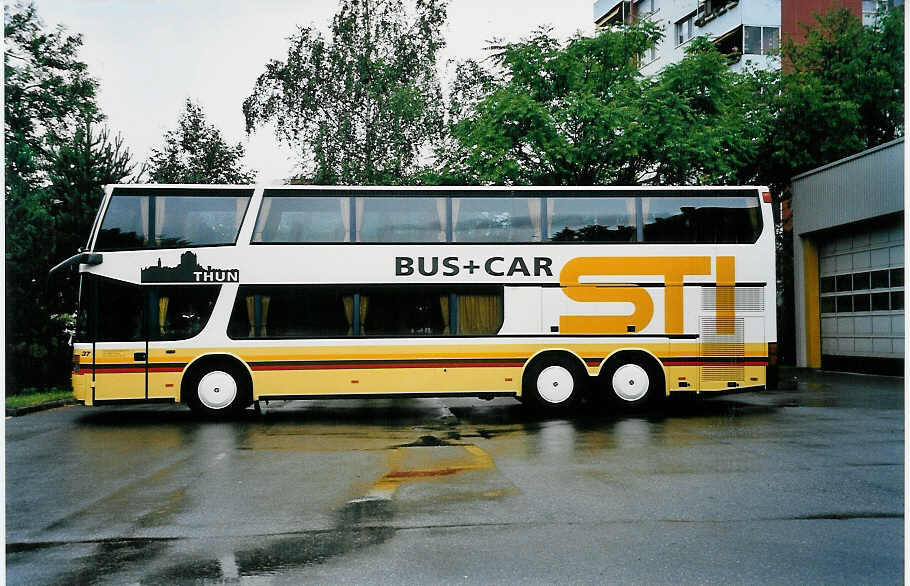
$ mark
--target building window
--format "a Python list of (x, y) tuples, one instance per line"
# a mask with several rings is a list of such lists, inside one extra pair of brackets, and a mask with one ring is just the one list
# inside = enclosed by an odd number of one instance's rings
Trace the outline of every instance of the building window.
[(765, 55), (776, 54), (779, 47), (779, 27), (744, 26), (744, 34), (743, 45), (745, 54), (756, 55)]
[(691, 39), (694, 35), (694, 22), (696, 14), (697, 13), (693, 12), (675, 24), (676, 38), (676, 45), (679, 46)]
[(635, 7), (635, 13), (637, 17), (641, 18), (646, 17), (654, 13), (657, 9), (657, 0), (638, 0)]
[(650, 63), (658, 59), (658, 51), (656, 47), (650, 47), (646, 53), (645, 59), (642, 61), (646, 64)]

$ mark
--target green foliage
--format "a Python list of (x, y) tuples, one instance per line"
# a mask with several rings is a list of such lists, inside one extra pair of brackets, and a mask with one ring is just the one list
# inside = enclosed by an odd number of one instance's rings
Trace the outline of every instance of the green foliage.
[(69, 275), (47, 287), (48, 268), (72, 254), (85, 241), (101, 198), (103, 184), (122, 181), (133, 168), (119, 138), (112, 142), (106, 129), (97, 134), (93, 129), (103, 117), (95, 101), (96, 82), (88, 74), (85, 64), (77, 59), (82, 37), (68, 34), (62, 26), (46, 32), (33, 4), (6, 6), (4, 18), (5, 42), (5, 119), (6, 321), (6, 379), (8, 389), (26, 385), (43, 387), (66, 379), (69, 371), (69, 351), (65, 320), (58, 316), (74, 312), (76, 301), (75, 279)]
[(72, 390), (67, 388), (58, 388), (56, 387), (45, 391), (34, 388), (24, 388), (18, 393), (11, 396), (8, 394), (5, 399), (5, 405), (7, 409), (19, 409), (36, 406), (55, 401), (74, 399)]
[(149, 163), (149, 174), (152, 181), (158, 183), (185, 184), (247, 184), (255, 181), (256, 173), (245, 168), (241, 162), (245, 154), (242, 144), (229, 145), (215, 126), (207, 122), (202, 108), (188, 99), (185, 105), (185, 110), (180, 116), (176, 130), (167, 131), (164, 135), (164, 146), (159, 150), (153, 148)]
[(435, 68), (437, 54), (444, 44), (441, 30), (446, 17), (445, 0), (417, 0), (414, 17), (409, 19), (401, 0), (343, 0), (332, 24), (330, 41), (313, 28), (302, 27), (291, 37), (286, 59), (270, 61), (256, 82), (253, 92), (242, 104), (248, 132), (270, 122), (275, 124), (277, 138), (297, 150), (306, 179), (321, 184), (390, 184), (407, 182), (418, 166), (420, 155), (439, 137), (443, 129), (442, 95)]
[(577, 36), (562, 45), (544, 28), (522, 42), (494, 47), (493, 67), (488, 69), (475, 62), (462, 63), (457, 70), (449, 111), (451, 139), (439, 150), (440, 170), (427, 180), (440, 183), (488, 183), (554, 185), (637, 184), (680, 184), (744, 182), (743, 174), (754, 169), (762, 135), (771, 117), (762, 100), (755, 100), (774, 79), (760, 74), (737, 75), (729, 71), (726, 60), (708, 40), (695, 39), (681, 62), (666, 68), (655, 78), (644, 78), (638, 70), (639, 57), (661, 36), (656, 26), (645, 20), (620, 30), (606, 30), (593, 37)]
[(774, 186), (776, 191), (782, 191), (794, 175), (888, 141), (903, 134), (904, 102), (904, 10), (898, 7), (886, 13), (871, 26), (864, 26), (858, 16), (845, 9), (837, 9), (815, 17), (816, 22), (806, 30), (805, 42), (795, 43), (791, 40), (782, 46), (785, 68), (775, 105), (778, 112), (772, 129), (767, 168), (763, 172), (766, 182)]

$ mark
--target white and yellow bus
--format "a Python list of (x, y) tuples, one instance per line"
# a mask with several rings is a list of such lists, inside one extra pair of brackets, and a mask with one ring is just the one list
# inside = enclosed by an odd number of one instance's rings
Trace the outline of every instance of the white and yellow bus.
[(774, 232), (769, 194), (762, 187), (591, 188), (232, 186), (109, 185), (85, 251), (69, 259), (81, 272), (78, 330), (74, 346), (73, 385), (76, 398), (88, 406), (116, 401), (179, 401), (208, 416), (231, 415), (259, 400), (339, 397), (508, 396), (543, 408), (564, 409), (588, 396), (606, 399), (619, 407), (636, 408), (675, 392), (709, 392), (766, 388), (776, 353)]

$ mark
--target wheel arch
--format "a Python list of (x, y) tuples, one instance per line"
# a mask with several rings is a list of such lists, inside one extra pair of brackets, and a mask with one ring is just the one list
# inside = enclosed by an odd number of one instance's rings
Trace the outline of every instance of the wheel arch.
[(602, 379), (612, 370), (606, 367), (614, 361), (621, 361), (626, 357), (642, 357), (653, 365), (661, 376), (663, 380), (664, 396), (669, 395), (668, 374), (667, 369), (661, 360), (652, 352), (646, 349), (638, 347), (632, 348), (623, 348), (615, 350), (603, 359), (600, 365), (597, 378)]
[(533, 354), (527, 359), (522, 367), (521, 372), (523, 377), (525, 372), (535, 361), (544, 359), (548, 356), (558, 355), (559, 356), (571, 356), (573, 360), (577, 361), (579, 366), (585, 369), (586, 373), (588, 369), (588, 366), (582, 357), (567, 348), (544, 348), (543, 350), (539, 350)]
[(599, 365), (597, 376), (601, 376), (604, 372), (607, 365), (613, 360), (620, 359), (622, 355), (628, 355), (630, 354), (634, 356), (643, 355), (657, 366), (666, 380), (667, 376), (666, 368), (661, 360), (652, 351), (638, 347), (624, 347), (613, 351), (604, 358)]
[(187, 379), (189, 373), (198, 368), (203, 368), (206, 364), (214, 362), (231, 362), (241, 367), (242, 371), (247, 374), (251, 396), (254, 396), (253, 377), (253, 373), (247, 362), (235, 354), (227, 352), (216, 352), (202, 354), (194, 358), (185, 367), (181, 373), (178, 386), (180, 395), (177, 402), (185, 403), (184, 383)]
[(585, 374), (588, 375), (588, 369), (586, 364), (583, 359), (574, 352), (566, 348), (547, 348), (539, 350), (530, 356), (525, 362), (522, 368), (521, 377), (521, 384), (519, 390), (519, 396), (524, 395), (524, 388), (525, 376), (531, 366), (541, 360), (545, 360), (549, 357), (554, 356), (567, 356), (576, 362)]

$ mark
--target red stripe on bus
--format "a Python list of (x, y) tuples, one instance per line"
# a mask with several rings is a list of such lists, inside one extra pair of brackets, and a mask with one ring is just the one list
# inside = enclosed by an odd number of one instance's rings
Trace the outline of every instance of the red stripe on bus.
[(252, 365), (251, 369), (255, 371), (294, 370), (319, 370), (342, 369), (360, 369), (383, 368), (391, 369), (398, 368), (431, 368), (484, 367), (520, 367), (524, 363), (512, 362), (494, 362), (377, 362), (332, 364), (328, 363), (306, 364), (278, 364), (274, 365), (266, 364)]
[(711, 361), (691, 361), (679, 362), (665, 361), (664, 366), (763, 366), (767, 365), (767, 362), (743, 362), (733, 361), (729, 362)]
[[(96, 370), (96, 374), (102, 374), (141, 373), (147, 372), (145, 367), (123, 367), (121, 368), (99, 368)], [(177, 372), (182, 372), (184, 368), (170, 367), (163, 367), (159, 368), (151, 367), (147, 370), (152, 373)], [(91, 374), (90, 369), (85, 371), (80, 371), (76, 374)]]

